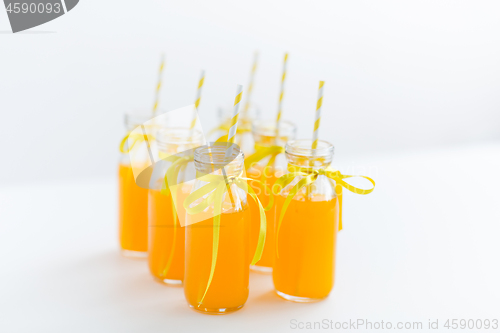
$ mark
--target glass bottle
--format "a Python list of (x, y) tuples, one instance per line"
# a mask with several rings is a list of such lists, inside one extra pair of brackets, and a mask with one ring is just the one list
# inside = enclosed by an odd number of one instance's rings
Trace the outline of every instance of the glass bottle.
[(157, 281), (172, 285), (181, 285), (184, 277), (184, 262), (185, 228), (179, 223), (179, 216), (186, 214), (182, 203), (190, 192), (194, 183), (194, 165), (192, 161), (181, 161), (177, 178), (178, 184), (176, 199), (178, 203), (174, 204), (170, 191), (166, 191), (165, 174), (175, 161), (166, 159), (170, 156), (185, 152), (204, 144), (204, 140), (200, 131), (183, 128), (167, 128), (159, 131), (157, 137), (157, 143), (160, 159), (166, 163), (158, 164), (154, 172), (158, 176), (149, 192), (149, 235), (148, 260), (150, 272)]
[[(248, 297), (249, 269), (249, 237), (250, 215), (246, 193), (231, 182), (232, 178), (241, 176), (244, 172), (244, 156), (238, 147), (234, 147), (232, 154), (229, 158), (231, 162), (224, 167), (230, 187), (230, 196), (226, 190), (223, 197), (220, 218), (220, 227), (216, 228), (216, 222), (213, 216), (216, 202), (212, 203), (198, 216), (187, 214), (185, 256), (184, 293), (189, 306), (198, 311), (211, 314), (224, 314), (240, 309), (245, 303)], [(194, 161), (197, 173), (217, 175), (222, 178), (222, 169), (216, 169), (225, 164), (225, 156), (226, 146), (213, 145), (197, 148), (194, 154)], [(214, 235), (218, 228), (218, 237), (216, 263), (210, 284), (215, 240)], [(197, 178), (193, 188), (193, 192), (209, 184)]]
[[(293, 181), (281, 190), (280, 194), (276, 196), (276, 255), (273, 270), (273, 281), (277, 294), (287, 300), (299, 302), (308, 302), (317, 301), (327, 297), (332, 289), (334, 281), (335, 258), (337, 233), (339, 226), (339, 201), (335, 191), (335, 182), (323, 175), (319, 175), (313, 183), (305, 186), (294, 196), (285, 212), (280, 228), (278, 228), (279, 218), (286, 198), (293, 186), (305, 177), (298, 174)], [(289, 172), (298, 167), (302, 170), (316, 170), (328, 168), (333, 157), (333, 147), (330, 143), (320, 140), (316, 149), (311, 149), (312, 140), (295, 140), (287, 143), (285, 148), (287, 161), (289, 165)]]
[[(146, 258), (148, 246), (148, 190), (137, 185), (135, 181), (130, 158), (130, 154), (134, 154), (134, 161), (144, 161), (144, 165), (149, 161), (147, 154), (142, 154), (141, 145), (147, 144), (143, 141), (138, 140), (134, 145), (129, 147), (127, 142), (121, 147), (127, 149), (121, 153), (119, 161), (118, 173), (119, 179), (118, 183), (119, 185), (119, 238), (122, 256), (136, 258)], [(130, 113), (125, 115), (125, 126), (128, 133), (149, 120), (151, 115), (136, 113)], [(126, 151), (130, 149), (130, 153)]]
[[(249, 181), (249, 185), (254, 189), (263, 205), (268, 206), (271, 194), (267, 188), (271, 190), (275, 181), (286, 172), (287, 163), (284, 153), (280, 153), (269, 155), (251, 165), (247, 165), (247, 176), (255, 181)], [(296, 127), (293, 123), (286, 121), (281, 121), (278, 134), (276, 131), (276, 121), (256, 121), (253, 125), (253, 135), (255, 142), (255, 150), (257, 154), (264, 151), (275, 151), (280, 148), (284, 152), (284, 147), (287, 141), (295, 139), (296, 133)], [(275, 210), (273, 206), (270, 210), (266, 211), (267, 229), (265, 247), (260, 261), (251, 267), (252, 270), (265, 273), (271, 273), (274, 261), (274, 232)], [(252, 217), (251, 221), (251, 251), (255, 249), (257, 245), (260, 224), (259, 219), (259, 209), (256, 203), (250, 199), (250, 209)], [(256, 181), (260, 181), (268, 187), (260, 186)]]

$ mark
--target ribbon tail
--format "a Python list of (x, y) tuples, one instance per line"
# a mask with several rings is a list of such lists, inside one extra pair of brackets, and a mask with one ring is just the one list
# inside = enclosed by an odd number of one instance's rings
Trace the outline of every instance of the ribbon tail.
[(186, 167), (189, 159), (184, 158), (170, 157), (165, 160), (172, 160), (173, 162), (167, 171), (165, 175), (161, 193), (168, 196), (171, 201), (171, 205), (173, 222), (173, 238), (171, 250), (164, 270), (163, 271), (163, 276), (166, 277), (172, 263), (175, 251), (176, 242), (177, 234), (177, 226), (178, 218), (174, 201), (177, 200), (177, 196), (178, 186), (176, 186), (175, 191), (171, 191), (168, 185), (169, 181), (174, 184), (177, 182), (180, 170)]
[(224, 135), (220, 137), (214, 142), (227, 142), (228, 140), (228, 135)]
[(337, 195), (339, 208), (339, 231), (342, 230), (342, 202), (343, 198), (342, 191), (342, 187), (341, 185), (337, 185), (336, 184), (335, 189)]
[[(261, 181), (249, 178), (243, 178), (243, 177), (240, 179), (244, 180), (249, 181), (253, 183), (257, 183), (264, 191), (264, 193), (270, 193), (269, 197), (269, 201), (266, 207), (264, 207), (264, 211), (269, 211), (272, 207), (273, 209), (274, 201), (274, 193), (273, 193), (271, 188), (269, 188), (266, 184)], [(252, 185), (249, 186), (252, 190), (254, 194), (255, 192), (252, 187)], [(245, 188), (241, 188), (244, 190), (248, 193), (249, 192)], [(261, 203), (260, 200), (259, 198), (259, 203)]]
[(261, 181), (264, 182), (267, 177), (266, 171), (267, 172), (269, 169), (274, 175), (275, 170), (274, 169), (274, 163), (278, 153), (272, 153), (268, 162), (264, 168), (261, 176)]
[[(266, 237), (267, 224), (265, 211), (262, 205), (258, 199), (255, 193), (249, 193), (252, 198), (258, 203), (260, 216), (260, 226), (257, 247), (252, 260), (251, 265), (255, 265), (258, 261), (260, 261), (263, 253)], [(249, 190), (253, 192), (252, 188)]]
[(127, 150), (125, 150), (125, 145), (130, 135), (131, 134), (127, 134), (122, 140), (120, 144), (119, 149), (121, 153), (126, 153), (130, 151), (133, 145), (129, 146)]
[(213, 233), (212, 256), (211, 268), (207, 286), (203, 295), (199, 303), (200, 305), (203, 301), (208, 291), (212, 281), (214, 275), (216, 264), (218, 252), (219, 240), (220, 222), (221, 218), (222, 202), (223, 195), (225, 191), (225, 184), (223, 183), (217, 188), (217, 194), (214, 201)]
[[(260, 225), (258, 241), (255, 253), (252, 260), (251, 265), (255, 265), (261, 259), (263, 252), (266, 238), (267, 230), (267, 221), (266, 217), (265, 210), (253, 189), (243, 180), (243, 178), (236, 183), (242, 189), (249, 194), (252, 199), (258, 204), (259, 209), (260, 221)], [(261, 185), (265, 186), (264, 184)]]
[[(332, 179), (336, 181), (336, 182), (344, 187), (348, 190), (356, 194), (365, 195), (370, 193), (374, 190), (375, 186), (375, 181), (369, 177), (363, 176), (344, 175), (340, 174), (341, 173), (337, 171), (335, 172), (327, 172), (326, 175), (327, 177)], [(344, 181), (343, 179), (350, 178), (355, 178), (353, 177), (358, 177), (363, 178), (367, 180), (372, 184), (372, 188), (368, 189), (361, 189), (354, 186)]]

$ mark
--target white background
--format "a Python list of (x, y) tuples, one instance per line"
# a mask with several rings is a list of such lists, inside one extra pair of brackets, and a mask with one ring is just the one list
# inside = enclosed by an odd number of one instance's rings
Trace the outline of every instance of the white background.
[[(492, 319), (500, 313), (498, 210), (500, 110), (500, 2), (492, 1), (156, 1), (82, 0), (71, 12), (53, 21), (20, 34), (11, 34), (6, 12), (0, 8), (0, 96), (2, 159), (0, 165), (0, 332), (121, 332), (240, 331), (290, 331), (290, 321), (346, 320), (362, 318), (374, 321), (421, 321), (454, 319)], [(167, 288), (152, 282), (144, 262), (126, 260), (117, 255), (116, 228), (116, 168), (125, 110), (152, 107), (159, 55), (163, 51), (168, 55), (160, 108), (170, 110), (192, 103), (200, 70), (207, 70), (199, 116), (206, 131), (217, 125), (217, 108), (232, 103), (236, 83), (247, 84), (254, 50), (261, 52), (253, 97), (266, 118), (275, 118), (283, 53), (290, 52), (283, 116), (299, 125), (299, 138), (311, 136), (318, 80), (326, 80), (320, 137), (336, 146), (335, 164), (347, 173), (363, 173), (376, 178), (376, 191), (367, 197), (346, 196), (344, 231), (339, 235), (336, 289), (327, 301), (308, 306), (283, 302), (273, 294), (270, 277), (252, 274), (249, 303), (237, 314), (215, 318), (196, 314), (185, 306), (181, 289)]]
[[(283, 117), (299, 124), (299, 137), (311, 137), (318, 81), (325, 80), (321, 137), (335, 144), (338, 159), (353, 153), (410, 150), (500, 138), (500, 99), (500, 36), (499, 3), (495, 1), (311, 1), (305, 3), (294, 1), (97, 1), (85, 0), (63, 17), (20, 34), (0, 34), (0, 109), (2, 113), (0, 140), (4, 142), (3, 155), (10, 162), (0, 164), (0, 184), (114, 175), (118, 144), (123, 133), (123, 113), (134, 108), (150, 108), (152, 104), (160, 52), (167, 52), (167, 62), (160, 107), (169, 110), (193, 103), (198, 78), (201, 68), (207, 71), (200, 112), (203, 127), (208, 130), (216, 126), (216, 107), (231, 105), (236, 84), (247, 84), (254, 50), (260, 50), (260, 59), (254, 93), (254, 102), (261, 107), (266, 118), (275, 118), (283, 54), (289, 52), (289, 67)], [(10, 28), (5, 10), (0, 10), (0, 31), (8, 32)]]

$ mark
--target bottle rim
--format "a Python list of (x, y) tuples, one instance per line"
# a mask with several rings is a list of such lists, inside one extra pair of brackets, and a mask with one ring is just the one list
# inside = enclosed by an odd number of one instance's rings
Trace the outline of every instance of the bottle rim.
[(240, 147), (236, 144), (232, 144), (232, 151), (231, 155), (226, 158), (225, 154), (228, 148), (226, 142), (216, 142), (196, 148), (194, 152), (194, 161), (199, 163), (216, 165), (220, 165), (229, 164), (235, 162), (239, 163), (243, 163), (244, 159), (244, 155)]
[(309, 139), (300, 139), (298, 140), (292, 140), (287, 142), (285, 146), (285, 150), (286, 154), (303, 157), (326, 157), (333, 156), (334, 150), (334, 146), (330, 143), (326, 141), (322, 140), (318, 140), (318, 144), (316, 149), (312, 149), (312, 144), (313, 140)]

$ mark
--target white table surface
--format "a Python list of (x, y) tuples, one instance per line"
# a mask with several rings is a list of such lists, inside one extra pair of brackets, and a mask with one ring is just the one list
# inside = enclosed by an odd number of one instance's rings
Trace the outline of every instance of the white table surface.
[(282, 332), (295, 331), (292, 320), (299, 322), (330, 320), (337, 322), (361, 319), (376, 322), (392, 323), (421, 321), (425, 332), (429, 321), (439, 320), (440, 331), (449, 331), (443, 327), (446, 319), (500, 319), (500, 271), (499, 267), (500, 203), (500, 143), (486, 143), (472, 146), (441, 149), (426, 152), (352, 158), (341, 167), (344, 173), (361, 172), (373, 176), (377, 182), (376, 190), (369, 196), (346, 195), (344, 202), (344, 229), (338, 237), (336, 285), (328, 300), (312, 304), (295, 304), (280, 299), (274, 294), (271, 276), (250, 274), (250, 297), (242, 310), (226, 316), (210, 316), (197, 313), (187, 307), (181, 288), (167, 287), (154, 282), (149, 274), (146, 262), (122, 258), (118, 253), (116, 212), (117, 192), (115, 179), (87, 180), (54, 184), (42, 183), (0, 189), (0, 332)]

